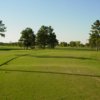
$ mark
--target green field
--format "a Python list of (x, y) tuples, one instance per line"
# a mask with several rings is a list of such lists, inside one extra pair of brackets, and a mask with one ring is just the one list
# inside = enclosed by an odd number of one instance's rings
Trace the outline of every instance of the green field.
[(63, 48), (59, 48), (52, 50), (48, 49), (44, 50), (34, 49), (36, 50), (30, 50), (10, 49), (6, 49), (2, 48), (4, 49), (0, 49), (0, 100), (100, 100), (100, 52), (98, 52), (86, 49), (75, 49)]

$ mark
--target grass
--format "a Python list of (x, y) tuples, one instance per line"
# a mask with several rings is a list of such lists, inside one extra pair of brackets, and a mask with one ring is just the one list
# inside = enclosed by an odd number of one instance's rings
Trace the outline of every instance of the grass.
[(0, 51), (0, 100), (99, 100), (100, 98), (100, 52), (93, 51), (84, 49), (76, 49), (56, 48), (58, 49), (50, 50), (51, 49), (41, 50), (36, 49), (34, 50), (21, 50), (17, 49), (3, 50)]

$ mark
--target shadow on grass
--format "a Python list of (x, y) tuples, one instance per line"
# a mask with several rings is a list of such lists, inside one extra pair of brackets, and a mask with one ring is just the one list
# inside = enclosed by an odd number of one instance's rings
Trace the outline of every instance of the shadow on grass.
[(20, 55), (10, 59), (7, 61), (1, 64), (0, 65), (1, 68), (3, 65), (6, 65), (10, 62), (20, 57), (25, 56), (28, 54), (23, 54), (25, 55)]
[(87, 60), (98, 60), (96, 59), (84, 57), (80, 57), (70, 56), (54, 56), (44, 55), (38, 56), (30, 55), (28, 54), (27, 56), (39, 58), (63, 58), (70, 59), (74, 59)]
[(92, 48), (88, 48), (82, 47), (84, 48), (78, 47), (58, 47), (54, 49), (59, 50), (67, 50), (76, 51), (74, 50), (79, 51), (96, 51), (96, 50)]
[(79, 57), (69, 56), (48, 56), (50, 55), (46, 56), (47, 55), (36, 56), (28, 54), (24, 54), (20, 55), (16, 55), (16, 57), (12, 58), (5, 62), (1, 64), (0, 65), (1, 68), (3, 65), (6, 65), (10, 62), (23, 56), (26, 56), (40, 58), (61, 58), (74, 59), (87, 60), (96, 60), (98, 59), (87, 58), (83, 57)]
[[(37, 71), (23, 70), (17, 70), (11, 69), (13, 70), (9, 69), (0, 69), (0, 71), (4, 71), (13, 72), (20, 72), (33, 73), (43, 73), (52, 74), (56, 74), (69, 75), (81, 76), (94, 77), (100, 77), (100, 75), (93, 75), (85, 74), (71, 73), (58, 72), (44, 71)], [(17, 59), (23, 56), (27, 56), (41, 58), (65, 58), (78, 59), (82, 59), (86, 60), (84, 59), (92, 60), (94, 59), (89, 58), (77, 57), (63, 56), (35, 56), (28, 54), (23, 54), (21, 55), (16, 55), (16, 57), (12, 58), (9, 60), (1, 64), (0, 67), (2, 67), (2, 66), (7, 64), (12, 61)]]
[(43, 74), (41, 73), (46, 74), (52, 74), (65, 75), (70, 75), (79, 76), (92, 77), (100, 77), (100, 75), (95, 75), (85, 74), (71, 73), (58, 72), (44, 71), (34, 71), (30, 70), (32, 71), (28, 70), (21, 70), (7, 69), (0, 69), (0, 71), (4, 71), (7, 72), (5, 71), (10, 72), (15, 72), (28, 73), (38, 73)]
[(0, 63), (0, 67), (7, 64), (13, 60), (17, 59), (19, 57), (16, 57), (12, 58), (9, 60), (1, 64)]
[(21, 48), (0, 48), (0, 51), (6, 51), (17, 50), (24, 50)]

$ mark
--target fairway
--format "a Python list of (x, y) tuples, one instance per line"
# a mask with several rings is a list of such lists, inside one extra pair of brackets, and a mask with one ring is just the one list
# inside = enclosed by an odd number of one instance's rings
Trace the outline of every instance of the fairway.
[(0, 50), (0, 100), (100, 100), (100, 52), (93, 51), (84, 49), (76, 49), (70, 48), (72, 49), (66, 48), (57, 48), (53, 50), (52, 49), (48, 49), (42, 50), (43, 49), (27, 50), (23, 50), (17, 49), (14, 50), (10, 49)]

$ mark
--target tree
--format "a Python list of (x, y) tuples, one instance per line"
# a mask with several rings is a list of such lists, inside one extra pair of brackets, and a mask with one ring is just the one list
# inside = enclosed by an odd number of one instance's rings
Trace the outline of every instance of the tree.
[(84, 45), (80, 43), (82, 42), (79, 41), (70, 41), (70, 44), (68, 44), (72, 47), (83, 47)]
[(66, 42), (60, 42), (60, 46), (63, 47), (67, 47), (68, 45), (68, 43)]
[(72, 47), (75, 47), (76, 46), (76, 42), (74, 41), (70, 41), (70, 44), (68, 44)]
[(22, 42), (22, 43), (27, 50), (30, 46), (30, 48), (34, 48), (35, 46), (35, 35), (32, 29), (31, 28), (27, 28), (21, 32), (21, 36), (19, 41)]
[(100, 20), (96, 20), (91, 27), (91, 31), (89, 39), (89, 43), (91, 47), (96, 48), (97, 52), (100, 48)]
[(36, 41), (38, 46), (41, 48), (45, 49), (46, 45), (47, 45), (48, 37), (48, 27), (43, 25), (42, 27), (41, 25), (41, 27), (37, 33), (37, 37)]
[(75, 41), (76, 45), (76, 47), (80, 47), (81, 46), (81, 42), (79, 41)]
[(44, 48), (44, 50), (47, 45), (49, 48), (53, 48), (58, 44), (58, 40), (56, 39), (56, 35), (53, 31), (53, 29), (50, 25), (49, 27), (47, 26), (43, 26), (45, 25), (41, 26), (41, 27), (37, 33), (37, 39), (36, 40), (37, 44), (40, 48)]
[(2, 20), (0, 20), (0, 36), (5, 37), (5, 34), (2, 33), (6, 31), (5, 23), (4, 25), (2, 22)]
[(56, 48), (54, 47), (58, 44), (58, 40), (56, 39), (56, 35), (53, 31), (53, 29), (50, 25), (48, 28), (48, 47), (51, 48)]

